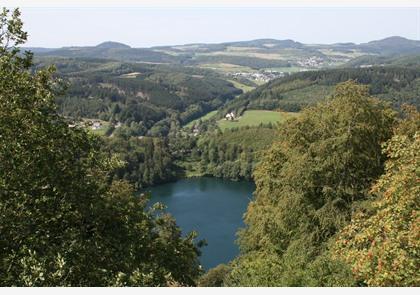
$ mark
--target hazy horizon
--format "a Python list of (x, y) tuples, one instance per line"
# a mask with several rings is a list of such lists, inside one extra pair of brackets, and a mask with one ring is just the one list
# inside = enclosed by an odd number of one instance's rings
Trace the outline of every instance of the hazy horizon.
[(218, 43), (271, 38), (281, 40), (290, 39), (307, 44), (328, 44), (345, 42), (362, 43), (394, 36), (398, 36), (420, 41), (420, 8), (284, 8), (278, 7), (270, 8), (120, 8), (30, 8), (21, 8), (25, 29), (30, 34), (25, 47), (37, 47), (52, 48), (76, 46), (93, 46), (108, 41), (120, 42), (136, 48), (197, 43)]
[[(206, 44), (218, 44), (238, 42), (244, 42), (258, 40), (269, 39), (282, 41), (287, 40), (293, 40), (293, 41), (308, 45), (330, 45), (334, 44), (347, 43), (362, 44), (365, 42), (359, 43), (349, 41), (347, 42), (325, 43), (308, 43), (300, 42), (299, 40), (287, 39), (263, 38), (256, 38), (258, 39), (236, 40), (220, 42), (214, 43), (216, 42), (197, 42), (191, 43), (173, 44), (157, 45), (153, 46), (141, 47), (132, 46), (129, 44), (115, 40), (105, 40), (96, 44), (90, 45), (75, 45), (65, 46), (53, 47), (37, 46), (33, 46), (23, 45), (24, 48), (40, 48), (51, 49), (60, 48), (83, 47), (93, 47), (109, 42), (118, 43), (129, 46), (132, 48), (150, 48), (170, 46), (181, 46), (185, 45)], [(376, 40), (371, 40), (366, 42), (382, 40), (393, 37), (399, 37), (406, 38), (402, 36), (389, 36)], [(409, 40), (420, 41), (420, 40), (405, 38)]]

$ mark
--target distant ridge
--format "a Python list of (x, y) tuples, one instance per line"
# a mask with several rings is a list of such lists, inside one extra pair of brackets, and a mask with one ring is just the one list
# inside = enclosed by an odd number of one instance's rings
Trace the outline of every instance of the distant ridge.
[(232, 46), (253, 46), (266, 47), (273, 48), (271, 47), (284, 48), (299, 48), (304, 46), (304, 44), (295, 41), (290, 39), (283, 40), (271, 39), (266, 38), (264, 39), (258, 39), (247, 41), (229, 42), (223, 43), (221, 44)]
[(363, 43), (359, 45), (360, 48), (365, 49), (375, 52), (385, 54), (408, 53), (420, 53), (420, 41), (416, 40), (411, 40), (403, 37), (397, 36), (393, 36), (379, 40), (371, 41), (367, 43)]
[(403, 37), (397, 36), (393, 36), (382, 39), (371, 41), (367, 43), (363, 43), (365, 44), (376, 45), (380, 45), (385, 46), (383, 45), (391, 46), (404, 45), (408, 44), (411, 45), (416, 44), (420, 44), (420, 41), (415, 40), (411, 40)]
[[(89, 48), (111, 49), (115, 48), (124, 49), (152, 49), (186, 46), (207, 46), (211, 47), (232, 46), (252, 46), (271, 47), (294, 48), (301, 48), (308, 45), (291, 39), (278, 40), (278, 39), (263, 38), (265, 39), (259, 39), (244, 41), (237, 41), (217, 43), (193, 43), (169, 45), (164, 45), (148, 47), (140, 47), (142, 48), (132, 47), (123, 43), (112, 41), (107, 41), (94, 46), (67, 46), (59, 48), (26, 47), (22, 49), (28, 49), (40, 52), (60, 49)], [(413, 40), (398, 36), (392, 36), (383, 39), (371, 41), (370, 42), (357, 44), (352, 42), (346, 42), (334, 43), (330, 45), (317, 44), (320, 45), (326, 46), (359, 47), (377, 49), (387, 48), (386, 49), (408, 48), (414, 50), (420, 48), (420, 40)]]
[[(350, 56), (356, 52), (359, 55), (378, 55), (391, 57), (410, 54), (411, 55), (420, 54), (420, 41), (406, 39), (406, 38), (393, 36), (385, 39), (359, 44), (349, 43), (323, 44), (305, 44), (290, 39), (280, 40), (267, 38), (244, 41), (227, 42), (223, 43), (172, 45), (146, 48), (135, 48), (119, 42), (107, 41), (94, 46), (77, 46), (54, 49), (32, 48), (38, 57), (45, 56), (54, 57), (91, 58), (114, 59), (112, 60), (160, 63), (170, 63), (186, 65), (211, 64), (231, 64), (249, 67), (255, 69), (290, 67), (291, 63), (300, 67), (319, 67), (323, 63), (331, 62), (332, 59), (348, 62)], [(295, 56), (290, 60), (277, 57), (282, 56)], [(249, 53), (255, 50), (255, 54)], [(331, 52), (325, 51), (330, 48)]]
[(122, 43), (111, 41), (108, 41), (101, 43), (96, 46), (96, 48), (109, 49), (128, 49), (132, 48), (128, 45)]

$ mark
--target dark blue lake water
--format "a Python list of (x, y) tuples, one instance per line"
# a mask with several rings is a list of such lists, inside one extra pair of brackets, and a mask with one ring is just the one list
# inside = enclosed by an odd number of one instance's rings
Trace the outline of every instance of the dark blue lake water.
[(205, 269), (211, 268), (221, 263), (226, 263), (233, 259), (239, 252), (238, 246), (235, 243), (237, 230), (244, 226), (242, 218), (256, 186), (250, 182), (236, 182), (216, 178), (202, 177), (198, 178), (183, 179), (173, 183), (165, 184), (150, 188), (152, 195), (151, 202), (161, 202), (167, 206), (167, 211), (173, 215), (184, 233), (194, 230), (199, 233), (199, 239), (205, 239), (209, 244), (202, 249), (202, 255), (200, 261)]

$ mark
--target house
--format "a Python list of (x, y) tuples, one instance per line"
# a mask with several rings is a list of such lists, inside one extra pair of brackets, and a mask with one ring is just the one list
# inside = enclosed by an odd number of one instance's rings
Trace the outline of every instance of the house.
[(226, 117), (226, 121), (227, 120), (233, 121), (235, 118), (235, 116), (233, 112), (229, 112), (231, 113), (226, 114), (225, 119)]
[(91, 128), (93, 129), (91, 130), (97, 130), (101, 128), (102, 126), (103, 125), (99, 122), (95, 122), (93, 123)]

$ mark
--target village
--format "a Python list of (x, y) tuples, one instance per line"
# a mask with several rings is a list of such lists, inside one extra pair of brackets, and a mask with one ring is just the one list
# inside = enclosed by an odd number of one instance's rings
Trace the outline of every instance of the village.
[(234, 78), (244, 78), (260, 82), (264, 82), (264, 83), (277, 78), (283, 77), (288, 73), (272, 70), (261, 70), (258, 72), (241, 72), (229, 73), (228, 76), (230, 76)]
[(323, 66), (325, 61), (324, 60), (322, 57), (315, 56), (311, 56), (311, 57), (300, 60), (299, 60), (296, 62), (298, 66), (306, 68), (318, 68)]

